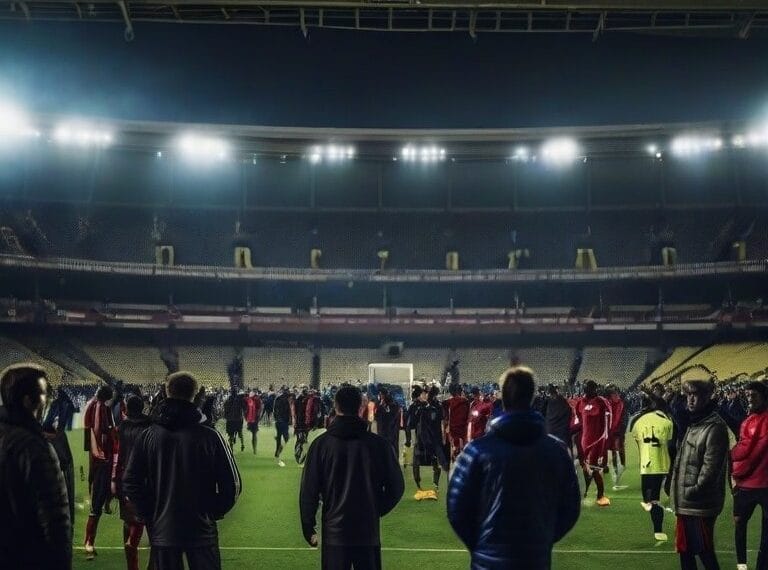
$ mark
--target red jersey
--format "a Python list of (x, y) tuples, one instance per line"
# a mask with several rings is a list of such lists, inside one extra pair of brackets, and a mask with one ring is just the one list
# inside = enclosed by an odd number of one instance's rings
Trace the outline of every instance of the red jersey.
[(471, 402), (469, 416), (467, 440), (471, 441), (483, 436), (485, 433), (487, 424), (492, 414), (493, 407), (491, 402), (480, 399), (476, 399)]
[(91, 462), (98, 461), (111, 463), (113, 459), (113, 454), (115, 450), (115, 443), (114, 422), (110, 406), (94, 398), (86, 405), (84, 416), (84, 426), (86, 430), (88, 449)]
[(469, 421), (470, 407), (470, 403), (468, 399), (463, 396), (453, 396), (443, 402), (444, 416), (448, 424), (449, 432), (457, 437), (464, 438), (467, 432), (467, 426)]
[(611, 411), (611, 418), (610, 433), (614, 435), (624, 435), (619, 433), (622, 426), (622, 420), (624, 415), (625, 405), (624, 401), (619, 396), (616, 400), (610, 399), (609, 403)]
[(250, 424), (254, 423), (258, 423), (261, 414), (262, 406), (262, 402), (259, 396), (254, 396), (245, 398), (246, 410), (245, 416), (246, 422)]
[(591, 448), (607, 441), (609, 433), (609, 429), (612, 423), (611, 407), (609, 402), (605, 398), (598, 396), (589, 399), (585, 396), (578, 401), (576, 410), (581, 426), (581, 444), (585, 454)]

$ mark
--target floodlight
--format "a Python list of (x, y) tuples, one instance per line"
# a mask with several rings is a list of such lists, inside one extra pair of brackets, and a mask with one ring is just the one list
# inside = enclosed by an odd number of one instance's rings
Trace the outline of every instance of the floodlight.
[(512, 157), (514, 160), (526, 162), (530, 159), (530, 153), (528, 148), (524, 146), (520, 146), (516, 148)]
[(406, 145), (401, 150), (401, 156), (404, 161), (417, 161), (424, 163), (429, 163), (443, 161), (446, 159), (446, 149), (435, 146), (435, 145), (416, 147), (410, 145)]
[(179, 137), (176, 146), (186, 158), (205, 161), (221, 161), (226, 159), (229, 153), (229, 146), (227, 142), (220, 138), (192, 133), (188, 133)]
[(541, 154), (544, 160), (549, 163), (558, 166), (570, 164), (576, 159), (579, 151), (576, 141), (570, 138), (562, 137), (547, 140), (543, 143), (541, 149)]
[(353, 159), (356, 153), (354, 146), (343, 146), (335, 144), (329, 144), (324, 146), (318, 145), (313, 146), (306, 156), (312, 164), (317, 164), (325, 160), (329, 162), (336, 162)]
[(671, 146), (673, 153), (679, 156), (687, 156), (699, 154), (703, 152), (708, 152), (720, 150), (723, 145), (722, 139), (718, 137), (706, 137), (691, 135), (676, 136), (672, 141)]
[(83, 147), (105, 147), (111, 145), (113, 141), (113, 136), (111, 132), (105, 128), (91, 125), (86, 123), (78, 122), (63, 122), (56, 127), (53, 134), (53, 139), (59, 144)]
[(646, 147), (647, 152), (651, 155), (655, 155), (658, 153), (658, 149), (657, 145), (653, 144), (651, 144)]
[(40, 133), (32, 127), (29, 119), (26, 113), (21, 109), (11, 104), (0, 102), (0, 140), (13, 138), (26, 137), (39, 137)]

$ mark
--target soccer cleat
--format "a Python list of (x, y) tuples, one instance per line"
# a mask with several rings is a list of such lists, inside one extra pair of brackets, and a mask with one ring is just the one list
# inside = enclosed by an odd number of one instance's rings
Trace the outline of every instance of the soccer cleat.
[(650, 503), (640, 502), (641, 506), (646, 512), (650, 512), (652, 509), (652, 503)]
[(668, 537), (666, 533), (654, 533), (654, 537), (656, 541), (662, 542), (666, 542), (668, 539)]
[(414, 499), (418, 501), (424, 500), (427, 497), (425, 496), (427, 492), (420, 489), (418, 489), (414, 495)]
[(747, 564), (737, 564), (737, 570), (748, 570), (748, 568)]
[(278, 460), (277, 465), (280, 467), (285, 467), (286, 465), (283, 460)]
[(425, 491), (425, 499), (438, 501), (438, 496), (436, 488), (431, 490), (429, 490)]
[(624, 485), (614, 485), (611, 490), (618, 491), (624, 490), (628, 488), (628, 486)]
[(601, 497), (596, 500), (596, 504), (601, 507), (605, 507), (610, 506), (611, 503), (609, 498), (605, 496)]
[(91, 544), (86, 543), (84, 548), (85, 552), (85, 556), (86, 560), (91, 561), (96, 557), (97, 553), (94, 546)]

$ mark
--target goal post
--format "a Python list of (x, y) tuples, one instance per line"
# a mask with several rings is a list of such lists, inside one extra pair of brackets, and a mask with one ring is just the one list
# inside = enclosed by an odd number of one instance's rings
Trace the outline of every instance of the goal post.
[(406, 401), (410, 398), (411, 389), (413, 382), (413, 364), (409, 363), (372, 363), (368, 365), (368, 380), (369, 384), (386, 384), (398, 386), (402, 388)]

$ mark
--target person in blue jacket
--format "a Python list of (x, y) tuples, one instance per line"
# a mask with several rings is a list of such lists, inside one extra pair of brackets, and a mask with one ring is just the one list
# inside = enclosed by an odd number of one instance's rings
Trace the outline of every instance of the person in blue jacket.
[(580, 512), (580, 492), (573, 464), (563, 443), (546, 433), (544, 417), (530, 408), (536, 390), (533, 371), (525, 366), (507, 369), (500, 380), (504, 413), (491, 422), (486, 436), (471, 442), (459, 457), (449, 485), (447, 505), (449, 523), (470, 552), (472, 570), (537, 570), (550, 568), (553, 545), (564, 537), (576, 523)]

